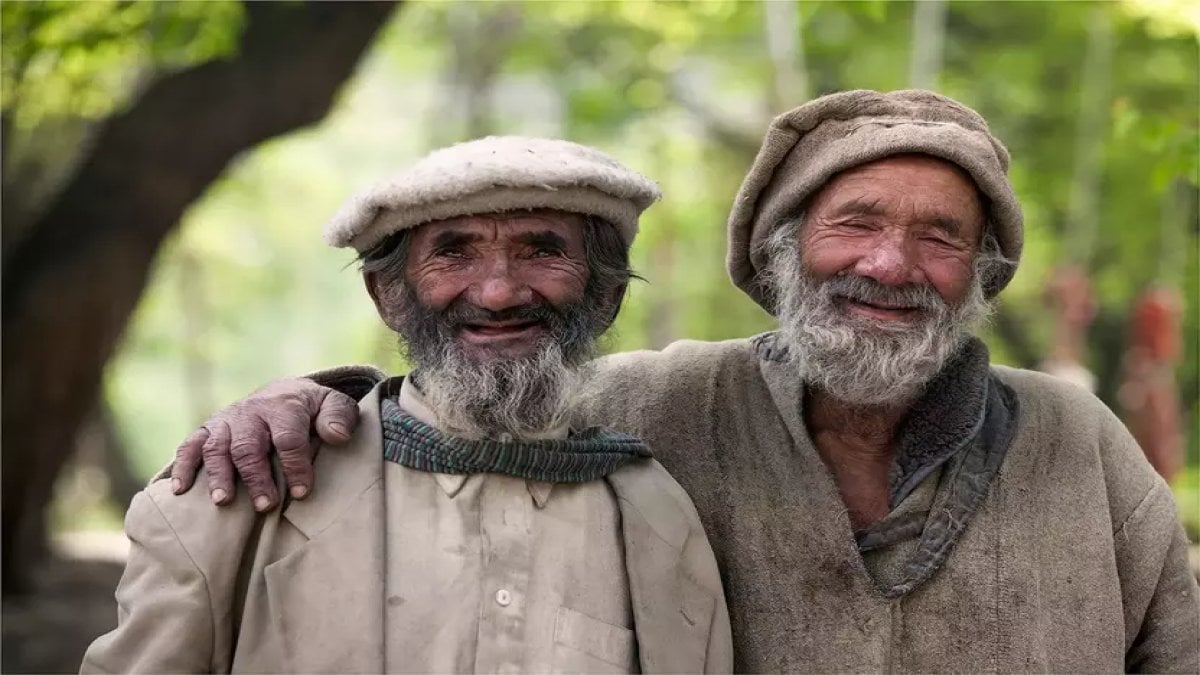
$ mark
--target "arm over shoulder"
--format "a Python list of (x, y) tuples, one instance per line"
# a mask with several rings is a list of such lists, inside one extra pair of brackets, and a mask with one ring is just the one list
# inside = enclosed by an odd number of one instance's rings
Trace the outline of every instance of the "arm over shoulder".
[[(614, 354), (597, 360), (578, 403), (576, 419), (584, 424), (597, 424), (636, 435), (654, 442), (665, 425), (680, 424), (689, 425), (706, 418), (710, 409), (718, 401), (716, 390), (748, 377), (757, 377), (758, 362), (750, 340), (741, 339), (722, 342), (678, 341), (659, 351), (646, 350)], [(653, 442), (655, 452), (670, 455), (672, 450), (666, 444)], [(672, 467), (671, 457), (664, 464)]]

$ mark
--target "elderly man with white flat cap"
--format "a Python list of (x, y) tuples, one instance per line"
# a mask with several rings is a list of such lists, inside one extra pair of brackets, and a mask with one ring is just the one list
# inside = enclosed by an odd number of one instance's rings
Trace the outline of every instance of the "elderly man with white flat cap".
[(326, 228), (327, 242), (357, 249), (367, 290), (385, 324), (400, 336), (414, 371), (373, 385), (357, 407), (358, 426), (346, 448), (317, 448), (313, 494), (264, 515), (245, 498), (218, 512), (203, 489), (176, 499), (166, 473), (135, 498), (125, 519), (132, 555), (118, 590), (120, 625), (89, 647), (84, 672), (727, 672), (733, 668), (729, 620), (715, 560), (691, 500), (638, 439), (606, 428), (571, 426), (566, 416), (586, 379), (597, 338), (615, 318), (630, 277), (628, 253), (642, 211), (658, 198), (657, 186), (599, 151), (563, 141), (495, 136), (434, 152), (410, 170), (351, 199)]
[[(1022, 250), (1022, 212), (1007, 176), (1009, 154), (979, 114), (956, 101), (928, 91), (850, 91), (823, 96), (775, 119), (737, 197), (729, 221), (728, 269), (735, 284), (779, 320), (779, 331), (717, 344), (682, 340), (661, 351), (612, 355), (601, 362), (576, 405), (576, 419), (638, 434), (693, 497), (721, 566), (733, 629), (736, 670), (763, 672), (1200, 672), (1200, 598), (1187, 562), (1187, 543), (1169, 490), (1116, 417), (1086, 390), (1037, 373), (991, 365), (986, 346), (971, 334), (1015, 272)], [(239, 469), (253, 495), (272, 497), (256, 487), (255, 466), (270, 448), (248, 431), (247, 420), (293, 438), (276, 444), (282, 459), (304, 465), (302, 448), (312, 419), (342, 397), (310, 380), (291, 380), (221, 411), (207, 426), (238, 423)], [(219, 477), (232, 474), (227, 438), (203, 430), (181, 447), (177, 475), (184, 490), (206, 444), (205, 467)], [(293, 419), (274, 419), (290, 400), (305, 409)], [(307, 485), (305, 473), (293, 471), (295, 490)], [(353, 417), (330, 413), (350, 426)]]

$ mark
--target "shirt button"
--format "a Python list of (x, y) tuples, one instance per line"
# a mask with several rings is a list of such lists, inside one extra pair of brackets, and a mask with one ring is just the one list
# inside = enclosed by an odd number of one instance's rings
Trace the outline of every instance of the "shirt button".
[(509, 591), (505, 589), (501, 589), (496, 592), (495, 599), (500, 606), (506, 607), (510, 605), (511, 601), (511, 595)]

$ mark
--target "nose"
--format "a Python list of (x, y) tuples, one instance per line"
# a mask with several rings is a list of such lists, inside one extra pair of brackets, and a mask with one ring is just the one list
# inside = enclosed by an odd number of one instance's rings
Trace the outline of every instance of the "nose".
[(897, 286), (918, 282), (919, 272), (907, 239), (898, 233), (885, 233), (871, 242), (870, 248), (857, 261), (854, 267), (854, 272), (859, 275), (870, 278), (882, 284)]
[(496, 312), (527, 304), (531, 301), (532, 290), (517, 277), (507, 259), (502, 257), (490, 262), (487, 266), (482, 277), (475, 285), (473, 303), (482, 308)]

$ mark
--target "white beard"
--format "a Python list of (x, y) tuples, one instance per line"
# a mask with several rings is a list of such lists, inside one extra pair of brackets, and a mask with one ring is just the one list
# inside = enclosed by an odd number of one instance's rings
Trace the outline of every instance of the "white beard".
[[(977, 262), (968, 296), (955, 307), (948, 306), (931, 287), (885, 287), (867, 278), (842, 276), (820, 281), (813, 278), (803, 266), (795, 238), (782, 228), (771, 236), (769, 279), (777, 300), (777, 318), (791, 358), (804, 381), (847, 403), (859, 405), (904, 405), (920, 397), (926, 387), (992, 309), (984, 294), (980, 271), (983, 262)], [(899, 305), (919, 307), (922, 315), (915, 323), (898, 324), (876, 321), (847, 313), (838, 299), (848, 297), (864, 300), (890, 300)]]

